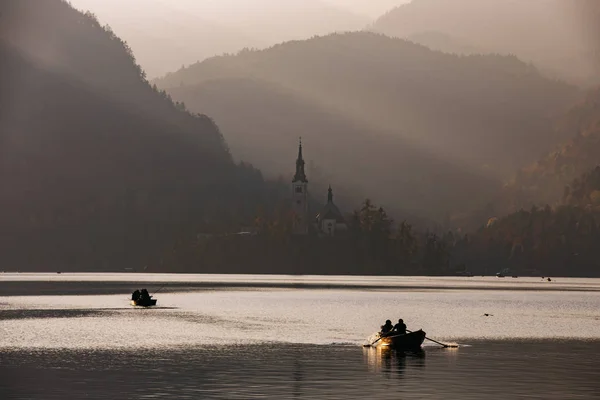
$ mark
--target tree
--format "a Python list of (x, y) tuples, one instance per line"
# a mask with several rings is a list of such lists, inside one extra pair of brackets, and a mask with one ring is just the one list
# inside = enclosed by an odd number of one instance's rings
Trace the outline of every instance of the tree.
[(394, 238), (395, 244), (395, 250), (398, 260), (402, 267), (406, 268), (413, 260), (418, 251), (418, 242), (417, 238), (414, 234), (412, 225), (404, 221), (399, 225)]

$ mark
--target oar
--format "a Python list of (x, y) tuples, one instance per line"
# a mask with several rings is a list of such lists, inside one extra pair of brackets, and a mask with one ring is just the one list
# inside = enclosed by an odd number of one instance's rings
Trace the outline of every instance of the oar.
[(158, 292), (163, 289), (168, 285), (163, 285), (163, 286), (159, 288), (159, 289), (154, 292), (154, 294), (158, 293)]
[(363, 347), (371, 347), (380, 340), (384, 338), (390, 338), (399, 336), (403, 336), (403, 334), (399, 334), (399, 335), (386, 336), (382, 336), (380, 337), (376, 340), (370, 344), (364, 344)]
[[(458, 345), (451, 344), (447, 344), (439, 342), (435, 340), (431, 339), (427, 337), (424, 338), (426, 339), (437, 344), (442, 346), (445, 348), (458, 348)], [(407, 329), (407, 332), (411, 333), (413, 332)]]

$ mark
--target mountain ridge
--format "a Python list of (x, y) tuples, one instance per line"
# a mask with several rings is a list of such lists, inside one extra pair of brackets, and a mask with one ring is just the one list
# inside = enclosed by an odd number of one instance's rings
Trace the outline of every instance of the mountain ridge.
[[(524, 2), (512, 0), (415, 0), (410, 3), (399, 6), (389, 11), (376, 20), (369, 29), (392, 36), (404, 38), (429, 31), (436, 31), (458, 38), (469, 38), (469, 44), (488, 53), (514, 54), (528, 62), (532, 62), (548, 76), (565, 79), (578, 84), (588, 86), (600, 83), (597, 59), (593, 60), (592, 53), (597, 50), (597, 39), (591, 39), (591, 34), (585, 31), (585, 27), (590, 26), (593, 13), (593, 2), (556, 0), (532, 0)], [(600, 9), (596, 8), (596, 15), (600, 15)]]
[[(368, 134), (386, 143), (393, 141), (408, 153), (423, 154), (423, 160), (437, 159), (444, 165), (486, 177), (493, 184), (513, 174), (515, 165), (524, 165), (565, 136), (553, 136), (551, 116), (576, 98), (578, 90), (561, 82), (546, 79), (533, 67), (511, 56), (487, 55), (458, 56), (433, 51), (424, 46), (367, 32), (330, 35), (281, 44), (262, 50), (247, 50), (234, 55), (218, 56), (182, 69), (153, 82), (193, 110), (207, 112), (222, 126), (233, 149), (246, 148), (245, 157), (269, 174), (275, 172), (259, 160), (267, 148), (273, 149), (268, 158), (278, 158), (277, 164), (282, 165), (284, 160), (278, 156), (283, 144), (252, 142), (250, 134), (244, 132), (251, 124), (255, 135), (268, 135), (271, 140), (294, 127), (308, 126), (322, 135), (331, 135), (339, 140), (368, 141)], [(399, 181), (404, 181), (416, 165), (405, 164), (395, 175)], [(255, 94), (248, 88), (241, 89), (237, 100), (234, 95), (236, 82), (253, 82)], [(389, 206), (400, 198), (378, 197), (379, 201)], [(330, 150), (340, 162), (343, 156), (334, 150), (338, 144), (330, 143)], [(431, 170), (422, 182), (435, 181), (435, 172)], [(415, 197), (408, 209), (424, 201)], [(353, 132), (353, 139), (341, 134), (344, 130)], [(243, 123), (236, 119), (241, 113), (248, 117)], [(341, 123), (333, 122), (326, 115), (335, 116)], [(257, 106), (266, 97), (268, 106)], [(276, 115), (285, 116), (288, 120), (277, 120)], [(426, 201), (432, 206), (436, 200), (431, 198)], [(312, 117), (321, 121), (312, 125)], [(321, 116), (314, 117), (317, 108)], [(345, 168), (329, 166), (332, 170)]]
[(184, 107), (150, 85), (126, 45), (109, 30), (105, 29), (90, 15), (81, 14), (63, 0), (11, 0), (0, 4), (0, 57), (3, 61), (0, 73), (0, 179), (4, 184), (0, 187), (0, 233), (5, 239), (0, 244), (6, 265), (18, 270), (111, 270), (159, 263), (161, 253), (182, 235), (193, 235), (202, 230), (228, 230), (252, 219), (259, 204), (269, 204), (269, 186), (258, 171), (248, 165), (235, 165), (219, 129), (210, 117), (187, 112)]
[(513, 180), (504, 188), (501, 198), (496, 202), (501, 206), (500, 210), (514, 211), (520, 208), (528, 208), (533, 205), (542, 206), (546, 204), (555, 205), (560, 204), (564, 189), (568, 185), (574, 180), (600, 164), (600, 88), (588, 91), (584, 99), (569, 109), (560, 119), (559, 129), (569, 135), (569, 139), (563, 142), (534, 162), (520, 169)]
[(137, 58), (150, 77), (158, 77), (179, 67), (220, 54), (239, 51), (244, 48), (262, 48), (287, 40), (307, 38), (315, 34), (361, 29), (369, 23), (370, 19), (353, 13), (333, 3), (318, 0), (284, 1), (260, 0), (245, 4), (227, 0), (213, 1), (182, 0), (175, 2), (160, 0), (130, 0), (124, 3), (117, 0), (105, 0), (101, 3), (94, 0), (72, 0), (79, 9), (92, 11), (103, 23), (108, 25), (133, 48)]

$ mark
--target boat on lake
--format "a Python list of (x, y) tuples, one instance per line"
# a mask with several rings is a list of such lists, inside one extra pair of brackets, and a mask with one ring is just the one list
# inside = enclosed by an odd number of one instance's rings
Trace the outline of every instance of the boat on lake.
[(132, 293), (131, 301), (131, 305), (136, 306), (146, 307), (155, 306), (158, 300), (152, 298), (152, 297), (145, 288), (141, 290), (137, 290)]
[(139, 299), (137, 300), (131, 300), (131, 305), (133, 306), (137, 306), (146, 307), (155, 306), (157, 302), (157, 299)]
[(385, 346), (390, 347), (395, 349), (406, 350), (416, 350), (420, 349), (422, 344), (425, 340), (426, 334), (422, 329), (417, 331), (411, 332), (404, 334), (398, 334), (398, 332), (391, 332), (386, 334), (382, 334), (378, 340), (379, 346)]

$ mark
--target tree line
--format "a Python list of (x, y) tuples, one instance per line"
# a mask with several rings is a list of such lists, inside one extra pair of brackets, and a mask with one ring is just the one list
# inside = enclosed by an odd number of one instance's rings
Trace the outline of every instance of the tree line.
[(600, 254), (600, 211), (595, 207), (566, 204), (555, 207), (533, 207), (529, 210), (522, 210), (501, 218), (492, 218), (476, 232), (464, 233), (459, 230), (419, 231), (406, 221), (395, 223), (382, 208), (367, 200), (356, 210), (347, 216), (347, 231), (330, 237), (313, 233), (305, 237), (292, 235), (294, 216), (286, 205), (281, 205), (270, 215), (262, 214), (254, 220), (255, 224), (244, 232), (216, 235), (212, 234), (200, 235), (181, 241), (166, 254), (158, 267), (181, 272), (219, 272), (242, 273), (393, 275), (490, 275), (508, 269), (515, 275), (544, 276), (600, 276), (598, 261)]

